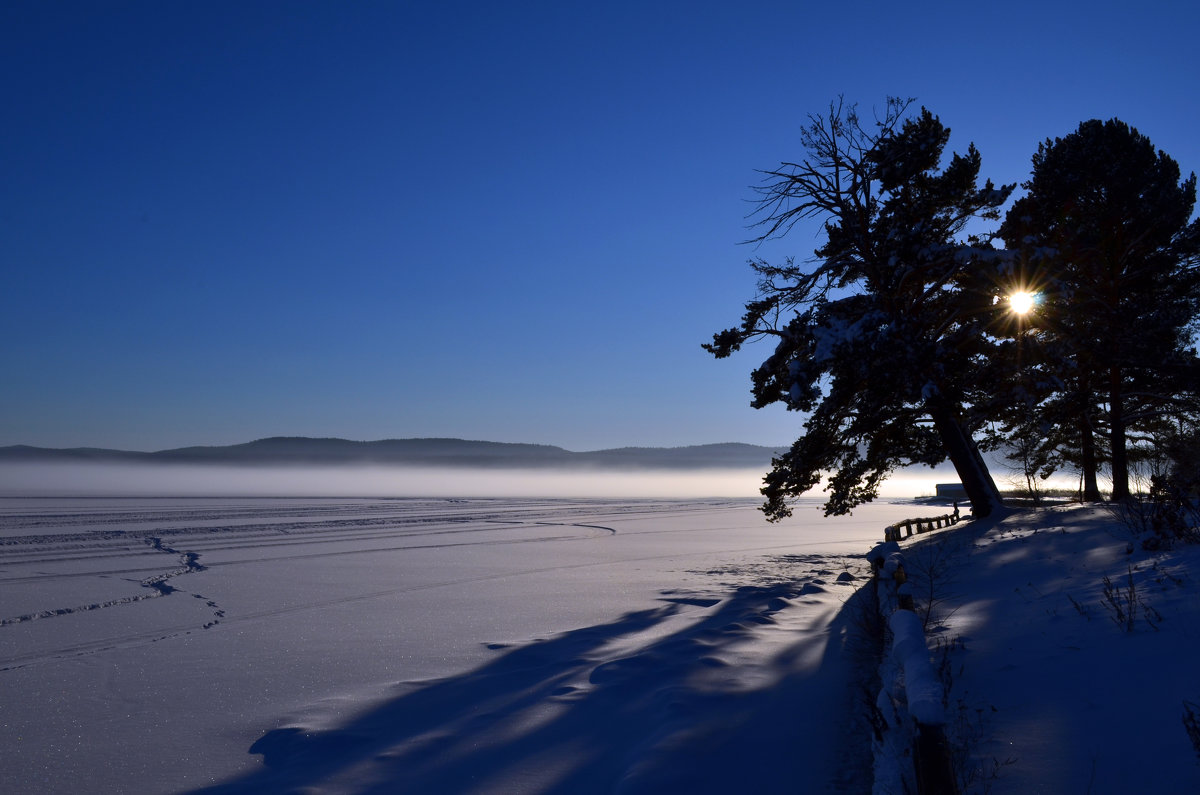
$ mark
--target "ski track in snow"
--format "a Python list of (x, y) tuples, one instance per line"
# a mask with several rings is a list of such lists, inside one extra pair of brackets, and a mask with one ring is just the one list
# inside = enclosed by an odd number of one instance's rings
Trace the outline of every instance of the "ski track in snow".
[[(462, 585), (515, 575), (506, 573), (404, 586), (230, 616), (214, 599), (180, 589), (177, 578), (204, 570), (279, 560), (308, 560), (396, 551), (588, 540), (615, 536), (617, 529), (596, 523), (554, 521), (541, 515), (561, 519), (565, 508), (576, 514), (652, 515), (663, 511), (696, 510), (723, 505), (726, 501), (679, 505), (657, 501), (589, 501), (580, 503), (549, 500), (397, 500), (360, 506), (357, 513), (340, 501), (326, 512), (308, 505), (296, 508), (146, 511), (14, 513), (0, 516), (0, 585), (43, 584), (57, 580), (116, 577), (136, 582), (143, 591), (122, 597), (67, 607), (53, 607), (0, 619), (0, 629), (32, 621), (124, 607), (176, 594), (204, 601), (213, 617), (197, 625), (175, 625), (158, 632), (134, 632), (35, 653), (0, 657), (0, 671), (71, 657), (164, 640), (226, 623), (236, 623), (388, 597), (407, 592)], [(128, 561), (163, 554), (174, 556), (179, 565), (165, 571), (150, 562), (136, 566), (89, 568), (85, 564), (116, 560)], [(518, 530), (560, 528), (575, 532), (527, 535), (515, 538), (477, 538), (481, 531)], [(75, 526), (98, 529), (69, 532), (32, 534), (15, 531)], [(525, 568), (520, 574), (542, 573), (599, 563)], [(287, 553), (290, 547), (336, 546), (352, 548)], [(63, 563), (85, 566), (77, 571), (40, 571)], [(201, 564), (203, 553), (221, 551), (220, 563)], [(26, 573), (33, 564), (40, 568), (36, 573)], [(236, 518), (259, 521), (229, 523)]]
[[(206, 567), (198, 562), (200, 555), (195, 552), (178, 550), (163, 544), (161, 538), (152, 536), (145, 539), (145, 543), (157, 552), (173, 555), (179, 560), (181, 566), (142, 579), (139, 584), (150, 591), (123, 598), (87, 604), (74, 607), (49, 609), (8, 618), (0, 619), (0, 627), (41, 619), (69, 615), (76, 613), (122, 606), (175, 593), (178, 589), (167, 582), (173, 578), (194, 572), (203, 571)], [(10, 578), (2, 581), (11, 583), (53, 579), (56, 575), (36, 575), (28, 577)], [(95, 573), (63, 575), (64, 576), (95, 576)], [(203, 627), (207, 628), (218, 622), (213, 621)], [(70, 557), (63, 560), (78, 560), (78, 557)], [(215, 615), (224, 615), (218, 610), (214, 610)], [(209, 602), (210, 607), (217, 608), (215, 603)], [(0, 554), (0, 566), (5, 562)], [(206, 598), (195, 593), (196, 598)], [(109, 574), (118, 572), (105, 572)]]

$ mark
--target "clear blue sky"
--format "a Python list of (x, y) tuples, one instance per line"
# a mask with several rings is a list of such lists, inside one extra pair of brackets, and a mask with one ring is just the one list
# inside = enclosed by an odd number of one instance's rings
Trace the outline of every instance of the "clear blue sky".
[[(987, 175), (1000, 183), (1024, 180), (1038, 140), (1071, 132), (1082, 119), (1121, 117), (1190, 170), (1200, 170), (1200, 11), (1179, 1), (1056, 3), (569, 2), (64, 2), (8, 0), (0, 5), (0, 264), (0, 444), (158, 449), (193, 444), (227, 444), (270, 435), (338, 436), (356, 439), (437, 436), (548, 443), (579, 450), (628, 445), (669, 446), (721, 441), (790, 443), (801, 419), (784, 411), (749, 409), (749, 373), (763, 351), (716, 362), (698, 346), (736, 320), (754, 287), (744, 226), (756, 170), (799, 156), (798, 128), (840, 93), (868, 108), (890, 94), (915, 97), (953, 128), (953, 149), (977, 142)], [(812, 253), (815, 229), (800, 230), (757, 253), (774, 258)]]

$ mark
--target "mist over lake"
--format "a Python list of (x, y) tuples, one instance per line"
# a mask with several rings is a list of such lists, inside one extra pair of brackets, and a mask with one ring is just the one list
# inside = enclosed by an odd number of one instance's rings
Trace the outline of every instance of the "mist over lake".
[[(656, 498), (757, 497), (764, 469), (624, 470), (598, 469), (570, 470), (467, 467), (430, 467), (371, 465), (163, 465), (85, 462), (20, 464), (0, 462), (0, 496), (121, 496), (192, 496), (465, 497), (651, 497)], [(956, 480), (954, 473), (920, 468), (899, 473), (885, 483), (880, 495), (891, 498), (932, 496), (936, 483)]]

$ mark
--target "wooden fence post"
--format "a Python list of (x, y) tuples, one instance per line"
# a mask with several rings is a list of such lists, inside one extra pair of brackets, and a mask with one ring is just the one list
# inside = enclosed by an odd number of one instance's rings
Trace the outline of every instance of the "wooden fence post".
[(928, 518), (907, 519), (885, 527), (885, 541), (896, 541), (935, 530), (953, 526), (960, 520), (959, 514), (955, 513)]

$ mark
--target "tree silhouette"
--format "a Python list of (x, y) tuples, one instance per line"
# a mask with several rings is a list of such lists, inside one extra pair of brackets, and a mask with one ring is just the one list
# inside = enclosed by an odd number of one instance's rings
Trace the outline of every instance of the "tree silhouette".
[[(1195, 411), (1199, 369), (1192, 334), (1200, 303), (1200, 221), (1189, 221), (1195, 203), (1196, 175), (1181, 180), (1178, 164), (1122, 120), (1084, 121), (1073, 134), (1040, 143), (1025, 196), (1013, 204), (999, 233), (1009, 249), (1018, 252), (1028, 284), (1045, 295), (1039, 321), (1056, 343), (1058, 388), (1048, 408), (1059, 407), (1056, 418), (1078, 452), (1086, 499), (1100, 499), (1095, 477), (1099, 462), (1097, 434), (1107, 434), (1114, 500), (1129, 496), (1129, 437), (1132, 429), (1173, 412)], [(1074, 414), (1074, 428), (1065, 425), (1068, 414)]]
[(833, 102), (826, 116), (810, 116), (801, 138), (806, 159), (765, 172), (758, 207), (758, 242), (783, 235), (803, 218), (824, 221), (824, 242), (810, 262), (773, 265), (759, 259), (750, 261), (759, 278), (758, 294), (746, 304), (741, 325), (718, 333), (705, 348), (719, 358), (728, 356), (751, 339), (773, 338), (777, 346), (751, 376), (754, 408), (778, 402), (807, 415), (803, 433), (764, 478), (764, 511), (771, 521), (790, 515), (789, 499), (813, 488), (831, 471), (825, 514), (843, 514), (875, 496), (882, 479), (896, 467), (917, 463), (932, 465), (951, 458), (978, 516), (986, 515), (1002, 502), (971, 435), (983, 418), (972, 409), (978, 374), (992, 344), (985, 332), (998, 310), (980, 283), (990, 283), (1003, 255), (982, 241), (959, 239), (971, 218), (995, 219), (1013, 187), (976, 186), (981, 158), (973, 146), (940, 168), (950, 131), (927, 109), (909, 117), (910, 100), (891, 99), (872, 129), (864, 126), (854, 106)]

